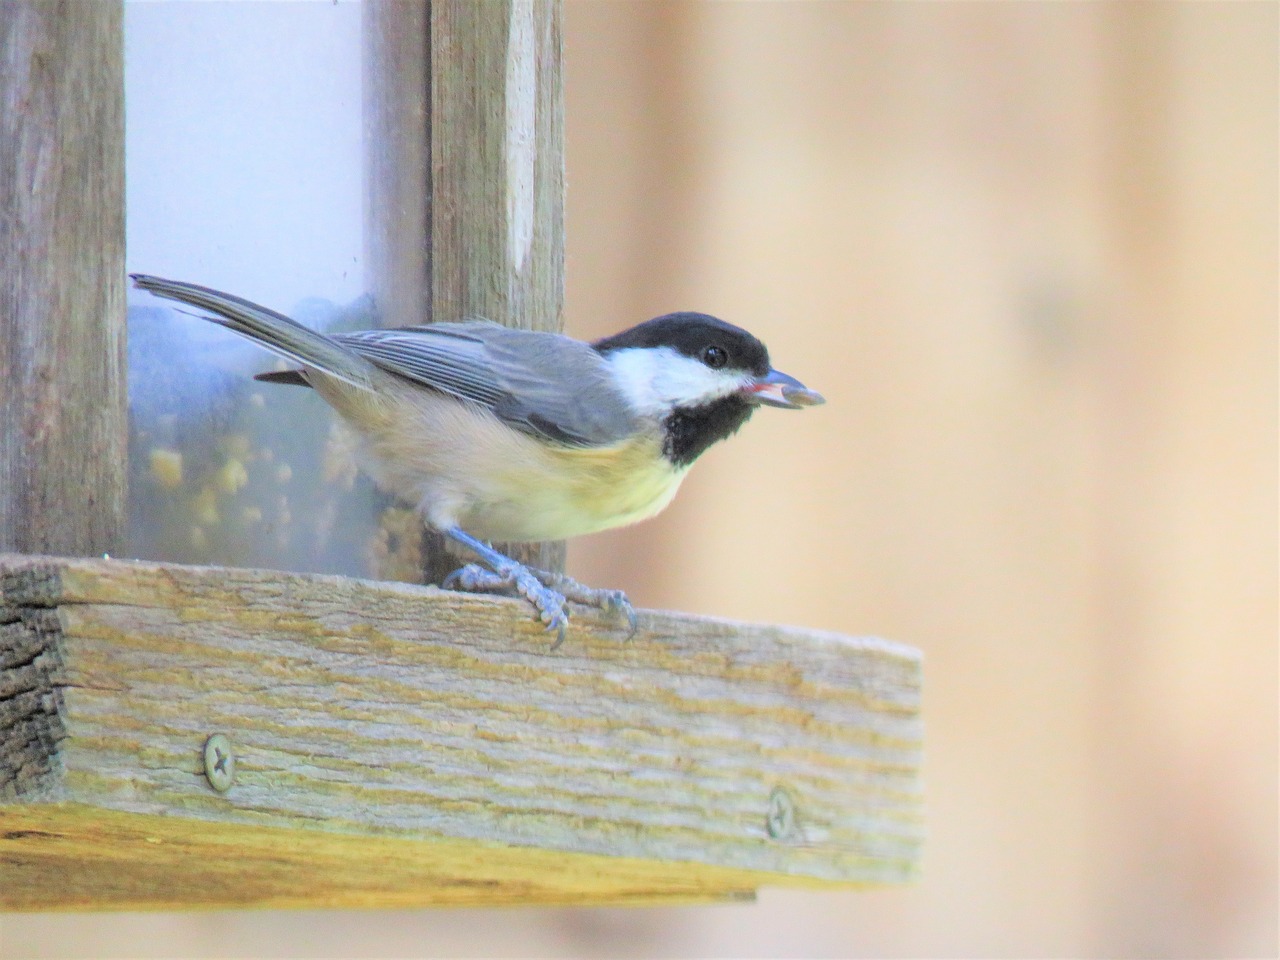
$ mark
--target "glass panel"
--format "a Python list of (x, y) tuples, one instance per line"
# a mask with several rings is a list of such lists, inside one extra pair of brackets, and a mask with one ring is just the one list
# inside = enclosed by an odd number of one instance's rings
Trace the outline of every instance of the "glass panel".
[[(361, 9), (359, 3), (130, 3), (126, 4), (128, 262), (130, 270), (195, 282), (247, 297), (321, 329), (355, 329), (375, 325), (365, 292)], [(129, 555), (144, 558), (368, 575), (373, 558), (419, 547), (416, 520), (389, 504), (355, 468), (353, 446), (323, 402), (308, 389), (255, 382), (251, 374), (283, 366), (250, 342), (139, 291), (132, 291), (129, 315), (130, 459)]]

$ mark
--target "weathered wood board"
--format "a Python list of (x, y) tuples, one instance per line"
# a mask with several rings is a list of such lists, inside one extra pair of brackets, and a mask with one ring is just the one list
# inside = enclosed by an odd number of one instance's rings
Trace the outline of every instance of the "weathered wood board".
[[(0, 907), (12, 909), (270, 905), (320, 906), (535, 902), (654, 902), (743, 896), (763, 884), (893, 883), (913, 877), (920, 852), (920, 657), (911, 648), (871, 639), (642, 610), (636, 637), (596, 612), (578, 609), (566, 642), (557, 651), (520, 602), (400, 584), (253, 570), (0, 554)], [(203, 744), (215, 732), (233, 741), (235, 781), (225, 794), (212, 789), (204, 773)]]

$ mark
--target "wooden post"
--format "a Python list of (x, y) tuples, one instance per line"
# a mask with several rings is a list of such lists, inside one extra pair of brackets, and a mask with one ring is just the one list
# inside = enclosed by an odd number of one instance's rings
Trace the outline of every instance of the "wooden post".
[(125, 513), (126, 453), (123, 58), (122, 5), (116, 0), (77, 5), (73, 11), (58, 2), (8, 0), (0, 5), (0, 550), (86, 555), (116, 550), (121, 541)]
[[(366, 61), (366, 108), (369, 117), (368, 258), (371, 285), (383, 323), (391, 326), (478, 316), (519, 328), (558, 331), (563, 327), (564, 265), (564, 138), (561, 63), (561, 0), (401, 0), (365, 5)], [(467, 560), (435, 533), (426, 538), (426, 582), (435, 582)], [(563, 570), (564, 544), (496, 545), (509, 555), (545, 569)]]
[(428, 0), (393, 0), (362, 5), (364, 102), (366, 158), (365, 185), (365, 236), (366, 284), (376, 303), (380, 324), (391, 327), (419, 324), (431, 321), (431, 214), (430, 41)]

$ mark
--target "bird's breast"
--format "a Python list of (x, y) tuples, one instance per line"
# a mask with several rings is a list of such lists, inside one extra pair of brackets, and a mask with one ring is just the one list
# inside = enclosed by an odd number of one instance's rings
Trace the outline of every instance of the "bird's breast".
[(599, 448), (553, 447), (532, 440), (536, 449), (508, 465), (494, 486), (495, 494), (476, 503), (463, 522), (465, 528), (488, 539), (533, 541), (562, 539), (635, 523), (655, 515), (669, 504), (688, 470), (675, 468), (661, 453), (661, 445), (656, 436), (643, 435), (609, 447)]

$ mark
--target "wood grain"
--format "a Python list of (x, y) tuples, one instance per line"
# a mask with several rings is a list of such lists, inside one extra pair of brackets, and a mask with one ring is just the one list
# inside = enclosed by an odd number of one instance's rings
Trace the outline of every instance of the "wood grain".
[(502, 0), (480, 4), (464, 0), (444, 0), (430, 4), (433, 233), (432, 258), (433, 301), (438, 320), (476, 314), (522, 329), (559, 330), (563, 327), (564, 251), (564, 114), (561, 68), (561, 4), (556, 0)]
[[(645, 611), (635, 639), (591, 611), (579, 611), (566, 644), (555, 652), (522, 603), (407, 585), (261, 571), (0, 555), (0, 799), (0, 904), (10, 908), (257, 903), (621, 902), (740, 895), (765, 883), (879, 883), (908, 881), (915, 873), (920, 847), (920, 660), (916, 651), (883, 641)], [(203, 778), (202, 743), (216, 731), (234, 743), (238, 770), (230, 792), (216, 794)], [(209, 855), (241, 846), (251, 879), (240, 889), (217, 881)], [(332, 873), (315, 888), (309, 851), (318, 851)], [(107, 863), (122, 879), (102, 886)]]
[(39, 804), (0, 809), (0, 881), (4, 882), (0, 903), (7, 910), (254, 908), (383, 908), (431, 906), (582, 904), (644, 905), (752, 899), (755, 886), (773, 879), (768, 875), (702, 865), (564, 853), (490, 843), (311, 830), (184, 819), (166, 815), (123, 813), (80, 804)]
[(430, 49), (429, 15), (426, 0), (395, 0), (362, 5), (363, 57), (366, 174), (365, 179), (365, 239), (366, 283), (375, 300), (380, 325), (388, 327), (415, 325), (431, 321), (431, 208)]
[(60, 4), (13, 0), (0, 9), (0, 419), (0, 549), (68, 554), (95, 554), (118, 549), (124, 516), (126, 392), (125, 375), (123, 42), (120, 0), (78, 5), (74, 17)]

